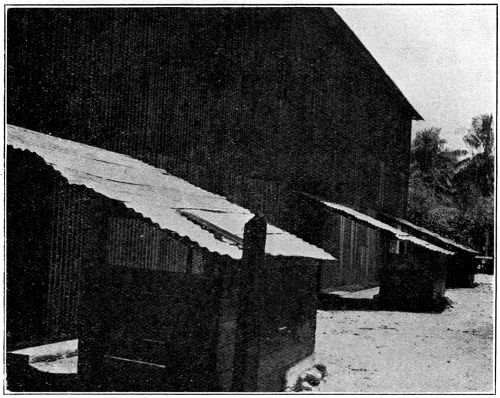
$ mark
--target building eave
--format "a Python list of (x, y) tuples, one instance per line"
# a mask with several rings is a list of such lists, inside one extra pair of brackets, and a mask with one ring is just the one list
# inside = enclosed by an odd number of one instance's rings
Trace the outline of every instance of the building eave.
[(341, 29), (352, 45), (356, 47), (367, 62), (367, 66), (375, 71), (380, 77), (383, 83), (389, 91), (395, 94), (398, 101), (411, 118), (413, 120), (424, 120), (423, 118), (412, 105), (399, 88), (356, 35), (348, 25), (337, 13), (332, 7), (319, 8), (321, 15), (323, 15), (328, 25), (333, 29)]

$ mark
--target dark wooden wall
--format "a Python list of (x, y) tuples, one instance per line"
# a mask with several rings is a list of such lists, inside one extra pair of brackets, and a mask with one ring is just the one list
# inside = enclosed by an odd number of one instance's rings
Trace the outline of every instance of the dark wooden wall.
[(393, 237), (386, 234), (383, 238), (384, 254), (385, 258), (383, 266), (380, 271), (380, 300), (385, 304), (393, 307), (411, 310), (415, 310), (444, 308), (446, 287), (447, 261), (446, 255), (427, 249), (409, 242), (399, 241), (399, 252), (394, 252), (388, 249), (391, 241), (396, 244)]
[(259, 391), (282, 391), (287, 370), (299, 361), (314, 353), (315, 345), (317, 298), (317, 280), (318, 262), (310, 259), (277, 257), (266, 256), (265, 274), (263, 276), (265, 289), (262, 311), (259, 315), (263, 323), (259, 354), (258, 381)]
[(7, 216), (7, 327), (9, 339), (9, 349), (19, 346), (23, 347), (76, 338), (78, 334), (79, 311), (82, 305), (82, 278), (91, 253), (96, 251), (91, 238), (98, 235), (99, 226), (103, 224), (92, 206), (93, 201), (100, 201), (99, 196), (84, 187), (71, 185), (34, 153), (8, 148), (7, 157)]
[[(311, 220), (310, 211), (298, 206), (294, 191), (302, 191), (373, 213), (380, 210), (403, 216), (406, 206), (412, 112), (385, 80), (381, 71), (368, 62), (362, 50), (334, 11), (316, 8), (187, 8), (47, 9), (9, 9), (8, 14), (8, 93), (8, 122), (127, 154), (167, 170), (210, 191), (226, 195), (233, 201), (254, 211), (263, 210), (268, 220), (314, 243), (327, 222), (320, 212)], [(343, 260), (345, 269), (356, 267), (355, 262)], [(332, 241), (338, 232), (332, 231)]]
[(352, 289), (376, 286), (379, 280), (379, 269), (383, 262), (382, 248), (379, 231), (369, 228), (349, 218), (337, 214), (327, 213), (324, 216), (326, 220), (323, 231), (320, 237), (323, 246), (337, 258), (338, 262), (333, 265), (323, 269), (323, 276), (321, 280), (321, 288), (326, 289), (334, 287), (348, 287)]
[(80, 186), (71, 186), (38, 156), (29, 152), (8, 148), (7, 157), (7, 216), (7, 329), (9, 349), (29, 346), (76, 338), (78, 334), (79, 311), (82, 305), (82, 280), (89, 258), (89, 253), (95, 252), (90, 238), (98, 235), (98, 226), (102, 224), (93, 208), (89, 210), (92, 202), (99, 199), (96, 194)]
[[(107, 324), (107, 336), (104, 348), (104, 358), (107, 377), (102, 381), (106, 391), (110, 389), (125, 391), (215, 391), (219, 390), (217, 373), (213, 373), (216, 367), (218, 351), (221, 286), (219, 282), (217, 265), (209, 261), (210, 256), (199, 252), (198, 266), (189, 270), (165, 271), (161, 268), (147, 269), (136, 267), (131, 267), (125, 263), (121, 266), (113, 266), (110, 271), (110, 292), (109, 299), (111, 303)], [(143, 368), (150, 369), (154, 375), (144, 378), (134, 374), (134, 368), (140, 367), (141, 363)]]
[(87, 277), (98, 269), (103, 269), (97, 276), (105, 279), (97, 281), (101, 287), (111, 283), (106, 273), (108, 268), (133, 269), (156, 272), (169, 272), (173, 275), (195, 275), (215, 274), (202, 251), (183, 241), (175, 238), (151, 223), (142, 219), (132, 211), (82, 186), (69, 185), (65, 179), (35, 154), (8, 147), (7, 160), (7, 249), (7, 295), (9, 348), (44, 343), (78, 337), (79, 313), (86, 300), (95, 301), (92, 297), (82, 298), (82, 285)]
[(42, 159), (34, 159), (25, 152), (12, 150), (7, 151), (8, 161), (6, 177), (8, 189), (6, 212), (7, 232), (6, 306), (7, 348), (10, 349), (26, 346), (35, 342), (44, 341), (50, 333), (44, 320), (47, 313), (47, 297), (49, 288), (50, 256), (52, 221), (52, 196), (54, 188), (54, 180)]

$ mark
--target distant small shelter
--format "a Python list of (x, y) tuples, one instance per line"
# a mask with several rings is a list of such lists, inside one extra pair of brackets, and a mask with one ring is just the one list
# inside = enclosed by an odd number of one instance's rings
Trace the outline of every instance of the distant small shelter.
[[(379, 300), (387, 305), (410, 309), (433, 308), (442, 303), (445, 293), (446, 275), (448, 260), (454, 253), (402, 230), (344, 205), (323, 200), (314, 196), (302, 194), (306, 197), (326, 214), (331, 213), (340, 215), (362, 225), (366, 228), (379, 232), (380, 238), (370, 243), (375, 246), (370, 249), (378, 254), (377, 263), (383, 264), (373, 272), (380, 287)], [(327, 277), (333, 267), (322, 269), (321, 278)], [(340, 244), (338, 250), (342, 250)]]
[[(288, 373), (312, 359), (315, 345), (318, 269), (335, 261), (330, 254), (284, 231), (266, 223), (264, 219), (216, 195), (133, 158), (98, 148), (8, 125), (7, 130), (7, 313), (8, 351), (66, 339), (78, 339), (78, 387), (74, 383), (72, 388), (90, 391), (281, 391)], [(16, 368), (9, 368), (8, 379), (15, 377)]]
[(447, 272), (446, 287), (455, 288), (474, 287), (474, 278), (477, 271), (479, 261), (477, 257), (479, 252), (471, 248), (453, 241), (427, 229), (416, 225), (404, 219), (386, 215), (385, 218), (392, 224), (404, 231), (432, 243), (437, 246), (455, 253), (455, 255), (447, 258)]

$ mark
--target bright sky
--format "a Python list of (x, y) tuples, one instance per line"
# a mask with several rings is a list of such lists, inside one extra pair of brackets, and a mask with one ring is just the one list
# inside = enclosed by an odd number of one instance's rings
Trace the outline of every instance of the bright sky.
[(413, 134), (420, 129), (433, 126), (442, 128), (441, 136), (448, 141), (448, 146), (453, 148), (466, 147), (462, 139), (464, 130), (470, 126), (472, 117), (484, 113), (496, 113), (496, 6), (474, 6), (338, 6), (334, 7), (337, 12), (352, 29), (425, 120), (413, 123)]

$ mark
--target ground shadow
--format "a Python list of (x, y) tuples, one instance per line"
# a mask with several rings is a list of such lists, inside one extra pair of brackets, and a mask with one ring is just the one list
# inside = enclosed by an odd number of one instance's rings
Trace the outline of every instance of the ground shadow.
[(319, 294), (318, 309), (326, 311), (386, 311), (409, 312), (441, 313), (446, 309), (452, 306), (451, 300), (445, 297), (433, 303), (424, 303), (417, 301), (396, 301), (382, 300), (376, 296), (373, 298), (358, 298), (344, 297), (333, 294)]

